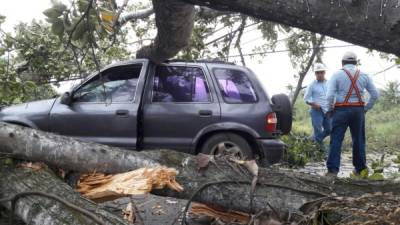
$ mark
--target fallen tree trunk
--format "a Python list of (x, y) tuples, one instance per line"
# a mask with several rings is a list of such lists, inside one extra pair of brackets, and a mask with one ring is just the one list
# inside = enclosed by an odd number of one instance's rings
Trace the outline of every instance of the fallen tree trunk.
[[(194, 200), (205, 204), (217, 206), (222, 208), (248, 212), (257, 212), (263, 210), (271, 211), (271, 209), (283, 214), (289, 211), (300, 213), (299, 209), (306, 203), (317, 199), (326, 197), (334, 193), (340, 196), (358, 196), (365, 193), (382, 192), (391, 192), (395, 194), (400, 194), (400, 184), (387, 181), (383, 182), (340, 180), (333, 181), (324, 177), (260, 168), (258, 172), (257, 184), (253, 190), (251, 185), (254, 181), (252, 173), (244, 166), (230, 161), (224, 158), (204, 157), (199, 164), (199, 159), (193, 156), (179, 152), (162, 150), (145, 152), (128, 151), (98, 144), (80, 142), (70, 138), (3, 123), (0, 127), (0, 151), (8, 156), (22, 159), (39, 161), (64, 168), (87, 172), (92, 171), (111, 173), (128, 171), (142, 167), (151, 167), (161, 165), (176, 168), (179, 172), (175, 180), (185, 188), (182, 192), (177, 192), (168, 190), (154, 191), (155, 194)], [(203, 190), (192, 196), (200, 187)]]
[[(130, 223), (122, 219), (121, 215), (116, 215), (106, 210), (93, 202), (83, 198), (69, 186), (64, 182), (53, 174), (50, 170), (45, 167), (35, 171), (30, 168), (18, 167), (10, 160), (0, 160), (0, 199), (14, 196), (18, 194), (30, 192), (38, 192), (55, 195), (82, 209), (92, 212), (95, 216), (106, 224), (111, 224), (126, 225)], [(98, 224), (94, 220), (89, 218), (80, 212), (71, 208), (60, 202), (44, 196), (29, 194), (17, 200), (14, 213), (18, 215), (26, 224), (35, 225), (59, 225)], [(1, 202), (6, 208), (11, 209), (11, 201)]]
[(157, 31), (157, 35), (153, 43), (147, 46), (142, 47), (136, 54), (136, 58), (148, 58), (152, 61), (158, 64), (176, 55), (178, 52), (189, 44), (191, 34), (193, 29), (195, 9), (193, 5), (184, 3), (179, 0), (171, 0), (167, 1), (161, 0), (153, 0), (153, 5), (156, 16), (155, 16)]
[(234, 1), (228, 0), (183, 0), (184, 2), (208, 7), (216, 10), (238, 12), (257, 18), (307, 30), (336, 38), (345, 41), (376, 50), (394, 54), (400, 57), (400, 1), (386, 1), (336, 0), (325, 1), (317, 0), (287, 0), (283, 1), (275, 0), (238, 0)]

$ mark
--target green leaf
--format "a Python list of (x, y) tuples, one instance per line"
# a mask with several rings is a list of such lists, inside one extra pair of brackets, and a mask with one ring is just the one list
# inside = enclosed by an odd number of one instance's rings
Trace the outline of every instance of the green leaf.
[(78, 46), (82, 48), (86, 46), (90, 39), (90, 36), (88, 32), (86, 32), (79, 41)]
[(58, 2), (54, 4), (52, 8), (62, 14), (63, 12), (67, 10), (67, 6), (60, 2)]
[(68, 28), (66, 27), (71, 27), (71, 22), (69, 18), (68, 14), (64, 14), (63, 19), (64, 28), (65, 27)]
[(50, 9), (46, 9), (43, 13), (45, 15), (50, 18), (57, 18), (62, 15), (62, 12), (59, 11), (53, 8), (48, 8)]
[(2, 15), (0, 15), (0, 23), (1, 25), (4, 21), (5, 22), (6, 17)]
[(57, 22), (61, 19), (57, 17), (54, 18), (48, 17), (44, 19), (47, 21), (47, 22), (52, 24)]
[(51, 28), (53, 33), (59, 36), (59, 37), (63, 37), (62, 36), (64, 32), (64, 25), (63, 20), (59, 19), (53, 23)]
[(88, 0), (78, 0), (78, 3), (77, 1), (79, 11), (82, 12), (86, 11), (86, 10), (89, 5), (89, 4)]
[(35, 83), (31, 81), (27, 81), (23, 84), (27, 87), (30, 88), (36, 88), (37, 87)]
[(10, 36), (6, 36), (5, 40), (4, 38), (4, 43), (5, 43), (7, 48), (12, 48), (12, 47), (14, 43), (14, 41), (10, 38), (8, 37)]
[(363, 178), (367, 178), (368, 176), (369, 170), (366, 168), (360, 171), (360, 177)]
[(383, 173), (384, 169), (383, 167), (377, 167), (373, 169), (374, 171), (374, 173)]
[(84, 21), (81, 21), (76, 27), (76, 28), (73, 34), (72, 35), (72, 40), (76, 40), (81, 39), (86, 31)]
[(384, 177), (382, 173), (375, 173), (368, 177), (369, 180), (379, 181), (384, 180)]

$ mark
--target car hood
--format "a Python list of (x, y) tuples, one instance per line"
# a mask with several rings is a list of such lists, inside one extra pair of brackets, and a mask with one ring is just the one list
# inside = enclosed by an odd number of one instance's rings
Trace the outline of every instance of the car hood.
[(56, 99), (57, 98), (52, 98), (54, 99), (49, 99), (43, 100), (24, 103), (10, 106), (2, 108), (0, 112), (0, 116), (15, 115), (44, 114), (48, 114), (50, 111)]

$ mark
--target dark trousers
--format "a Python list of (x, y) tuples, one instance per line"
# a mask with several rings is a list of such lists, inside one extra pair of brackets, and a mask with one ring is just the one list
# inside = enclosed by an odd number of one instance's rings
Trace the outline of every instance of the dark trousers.
[(335, 173), (339, 172), (341, 155), (341, 151), (342, 143), (348, 126), (350, 129), (352, 140), (353, 166), (354, 165), (356, 172), (360, 172), (362, 170), (366, 168), (365, 141), (365, 116), (364, 107), (337, 107), (333, 113), (332, 124), (332, 129), (330, 141), (330, 149), (327, 164), (328, 171)]

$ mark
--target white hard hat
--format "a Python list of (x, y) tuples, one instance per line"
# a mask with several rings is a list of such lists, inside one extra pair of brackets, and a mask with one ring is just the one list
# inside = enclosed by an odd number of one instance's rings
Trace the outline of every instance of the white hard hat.
[(324, 64), (320, 63), (315, 63), (314, 66), (314, 72), (325, 71), (326, 71), (326, 66)]
[(345, 61), (357, 61), (357, 57), (355, 53), (348, 51), (350, 52), (347, 52), (343, 55), (342, 60)]

